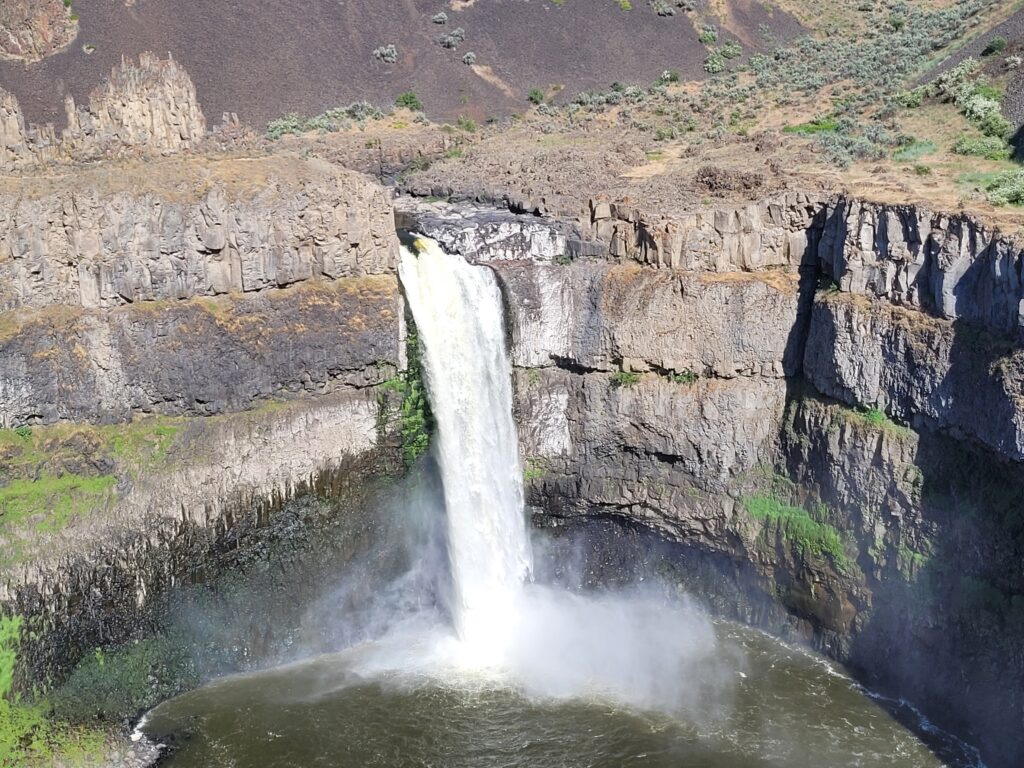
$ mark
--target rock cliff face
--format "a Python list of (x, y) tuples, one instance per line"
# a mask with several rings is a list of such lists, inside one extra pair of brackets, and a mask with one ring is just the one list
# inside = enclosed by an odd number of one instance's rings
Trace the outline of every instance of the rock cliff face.
[(295, 158), (233, 161), (202, 158), (163, 169), (156, 163), (124, 167), (117, 179), (104, 172), (3, 180), (7, 200), (0, 237), (0, 267), (5, 285), (0, 316), (0, 438), (5, 458), (0, 496), (0, 606), (25, 616), (35, 633), (25, 649), (31, 680), (58, 682), (89, 649), (129, 641), (159, 628), (175, 586), (213, 577), (233, 551), (274, 524), (281, 507), (300, 495), (335, 498), (343, 516), (373, 477), (397, 471), (393, 393), (378, 386), (404, 366), (404, 307), (395, 273), (397, 242), (388, 194), (362, 175)]
[[(875, 686), (922, 704), (933, 719), (981, 743), (992, 766), (1015, 766), (1024, 755), (1024, 665), (1012, 645), (1024, 637), (1024, 524), (1018, 502), (1024, 487), (1019, 325), (1021, 251), (1016, 242), (962, 217), (946, 217), (917, 209), (789, 193), (745, 207), (654, 215), (627, 201), (593, 200), (579, 218), (550, 221), (537, 216), (401, 201), (396, 224), (428, 233), (495, 271), (506, 304), (518, 420), (531, 504), (547, 523), (613, 522), (656, 531), (674, 547), (665, 568), (721, 611), (813, 645), (852, 666)], [(0, 527), (12, 563), (0, 588), (0, 601), (32, 617), (44, 640), (32, 647), (31, 666), (38, 679), (57, 678), (88, 648), (132, 638), (134, 626), (155, 626), (170, 589), (276, 518), (269, 513), (304, 489), (334, 493), (394, 468), (393, 392), (381, 385), (403, 367), (404, 308), (394, 271), (397, 243), (389, 196), (369, 179), (316, 160), (267, 157), (124, 165), (119, 180), (83, 171), (72, 188), (55, 177), (5, 179), (0, 217), (0, 417), (5, 428), (112, 430), (110, 448), (91, 448), (89, 466), (62, 454), (34, 470), (113, 478), (87, 518), (79, 515), (53, 533), (51, 551), (29, 563), (33, 536)], [(162, 417), (182, 420), (160, 461), (142, 466), (125, 459), (126, 430)], [(909, 644), (947, 672), (924, 669), (893, 650)], [(105, 593), (127, 606), (116, 622), (104, 624)], [(8, 429), (12, 456), (31, 457)]]
[(107, 82), (92, 92), (86, 106), (76, 106), (71, 98), (66, 99), (67, 126), (59, 136), (52, 125), (39, 126), (27, 124), (14, 96), (0, 89), (0, 171), (7, 172), (31, 168), (40, 164), (74, 160), (78, 161), (130, 152), (153, 154), (174, 152), (194, 147), (206, 134), (206, 121), (198, 103), (195, 88), (187, 73), (172, 60), (162, 60), (150, 54), (142, 54), (137, 65), (127, 61), (114, 68)]
[[(791, 194), (743, 207), (654, 217), (628, 202), (591, 201), (588, 215), (539, 237), (535, 215), (504, 221), (500, 239), (488, 223), (476, 235), (464, 220), (452, 222), (443, 240), (496, 271), (507, 308), (522, 453), (527, 467), (529, 499), (544, 524), (615, 520), (655, 531), (681, 548), (659, 567), (725, 613), (806, 641), (857, 669), (874, 686), (922, 705), (931, 718), (981, 744), (990, 765), (1017, 765), (1024, 751), (1019, 734), (1024, 718), (1024, 668), (1012, 646), (1024, 637), (1017, 606), (1024, 600), (1024, 524), (1017, 501), (1024, 492), (1019, 359), (1020, 245), (963, 217), (949, 217), (914, 208)], [(537, 242), (566, 246), (552, 258)], [(569, 244), (586, 242), (590, 259)], [(446, 226), (427, 212), (435, 230)]]
[(69, 5), (60, 0), (6, 0), (0, 10), (0, 57), (32, 62), (63, 49), (75, 39), (78, 29), (78, 23)]
[(297, 169), (304, 174), (295, 180), (283, 177), (296, 169), (280, 167), (281, 176), (255, 179), (257, 188), (238, 194), (229, 193), (230, 175), (247, 169), (228, 165), (223, 181), (197, 197), (178, 197), (167, 190), (142, 193), (114, 187), (105, 179), (50, 193), (26, 195), (30, 184), (14, 184), (6, 194), (0, 193), (0, 309), (39, 308), (55, 305), (90, 308), (110, 307), (151, 300), (174, 300), (283, 287), (304, 281), (383, 274), (391, 269), (394, 257), (394, 227), (388, 198), (383, 189), (357, 174), (308, 166)]

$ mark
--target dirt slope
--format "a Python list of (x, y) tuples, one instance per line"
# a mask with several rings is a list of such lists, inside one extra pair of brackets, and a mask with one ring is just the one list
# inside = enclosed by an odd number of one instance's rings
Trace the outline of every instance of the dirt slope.
[[(213, 123), (226, 111), (237, 112), (244, 122), (261, 127), (270, 119), (291, 111), (309, 114), (360, 98), (386, 104), (403, 91), (415, 89), (432, 117), (449, 117), (464, 113), (477, 119), (524, 110), (529, 89), (561, 84), (567, 94), (617, 81), (648, 84), (665, 69), (677, 69), (686, 77), (702, 77), (706, 49), (696, 39), (696, 27), (717, 17), (704, 2), (691, 13), (659, 18), (644, 0), (635, 0), (632, 11), (622, 11), (615, 0), (565, 0), (561, 6), (549, 0), (479, 0), (455, 10), (443, 0), (144, 0), (127, 8), (121, 0), (73, 0), (80, 27), (76, 44), (35, 64), (0, 61), (0, 86), (14, 92), (30, 120), (63, 122), (62, 98), (68, 92), (81, 101), (123, 56), (134, 57), (147, 49), (179, 60), (194, 79), (204, 110)], [(747, 53), (764, 37), (758, 26), (767, 23), (781, 37), (799, 32), (798, 22), (778, 9), (769, 12), (758, 0), (739, 0), (727, 7), (718, 6), (731, 35), (744, 39)], [(388, 66), (372, 57), (374, 48), (391, 43), (399, 47), (399, 62)], [(465, 29), (466, 41), (453, 51), (440, 47), (438, 37), (458, 27)], [(433, 24), (430, 17), (443, 10), (449, 15), (447, 25)], [(470, 50), (477, 55), (478, 68), (467, 66), (461, 59)]]

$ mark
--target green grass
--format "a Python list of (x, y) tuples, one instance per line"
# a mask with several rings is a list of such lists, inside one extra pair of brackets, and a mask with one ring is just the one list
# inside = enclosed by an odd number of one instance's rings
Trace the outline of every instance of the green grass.
[(639, 376), (637, 373), (624, 371), (616, 371), (611, 376), (611, 380), (613, 387), (620, 388), (629, 387), (633, 386), (639, 382)]
[(528, 483), (543, 478), (547, 470), (544, 461), (540, 459), (527, 459), (524, 464), (523, 477), (524, 483)]
[(865, 426), (886, 431), (899, 436), (908, 436), (914, 433), (909, 427), (898, 424), (888, 417), (886, 413), (879, 408), (861, 409), (842, 407), (839, 411), (843, 418)]
[(106, 738), (103, 732), (95, 729), (74, 727), (47, 718), (49, 706), (45, 701), (25, 702), (14, 692), (13, 681), (18, 661), (23, 625), (21, 617), (0, 615), (0, 768), (32, 768), (59, 764), (69, 766), (85, 763), (98, 764), (104, 751)]
[(117, 479), (112, 475), (86, 476), (69, 473), (61, 475), (43, 474), (33, 479), (16, 479), (0, 489), (0, 517), (3, 527), (22, 526), (28, 522), (40, 533), (54, 532), (63, 529), (79, 512), (92, 510), (105, 505), (114, 498)]
[(838, 122), (835, 118), (827, 117), (822, 118), (817, 118), (809, 122), (793, 125), (787, 125), (782, 128), (782, 132), (786, 133), (810, 136), (825, 133), (835, 133), (839, 128)]
[(900, 162), (906, 162), (915, 161), (928, 154), (934, 153), (937, 148), (934, 142), (927, 140), (920, 140), (914, 139), (911, 143), (907, 144), (896, 150), (893, 154), (893, 159)]
[(839, 531), (829, 524), (814, 520), (806, 509), (786, 504), (773, 497), (764, 495), (756, 495), (742, 500), (747, 511), (753, 518), (770, 523), (776, 526), (787, 542), (803, 556), (829, 556), (838, 568), (845, 569), (848, 565)]
[(17, 562), (22, 556), (23, 536), (58, 532), (76, 519), (108, 507), (116, 501), (118, 479), (138, 476), (168, 464), (168, 456), (186, 420), (182, 418), (150, 417), (127, 424), (106, 425), (60, 424), (0, 430), (0, 454), (5, 472), (5, 484), (0, 486), (0, 563)]

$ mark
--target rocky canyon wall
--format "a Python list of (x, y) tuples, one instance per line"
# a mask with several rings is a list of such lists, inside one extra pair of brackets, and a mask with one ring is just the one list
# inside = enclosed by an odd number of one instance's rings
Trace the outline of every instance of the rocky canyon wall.
[(217, 572), (228, 553), (276, 521), (276, 512), (296, 496), (332, 497), (352, 514), (361, 488), (376, 477), (400, 471), (393, 413), (398, 395), (380, 386), (404, 366), (404, 307), (396, 275), (397, 240), (388, 192), (366, 177), (319, 162), (286, 157), (260, 159), (194, 158), (165, 169), (156, 164), (126, 165), (114, 176), (103, 167), (67, 176), (13, 177), (0, 181), (2, 304), (0, 330), (0, 441), (5, 458), (0, 535), (0, 605), (25, 617), (33, 633), (24, 650), (30, 682), (58, 681), (90, 649), (126, 642), (158, 629), (174, 587)]
[(930, 717), (981, 745), (990, 765), (1017, 765), (1022, 754), (1024, 667), (1013, 648), (1024, 635), (1017, 611), (1024, 595), (1024, 524), (1017, 501), (1024, 493), (1020, 448), (1019, 325), (1021, 247), (1017, 242), (962, 216), (793, 193), (735, 208), (654, 217), (628, 202), (591, 201), (587, 215), (538, 234), (541, 219), (528, 215), (485, 224), (478, 232), (441, 204), (425, 204), (424, 228), (496, 272), (506, 302), (515, 375), (516, 406), (530, 498), (545, 525), (615, 520), (657, 531), (683, 548), (665, 568), (722, 612), (811, 644), (854, 667), (876, 688), (921, 704)]

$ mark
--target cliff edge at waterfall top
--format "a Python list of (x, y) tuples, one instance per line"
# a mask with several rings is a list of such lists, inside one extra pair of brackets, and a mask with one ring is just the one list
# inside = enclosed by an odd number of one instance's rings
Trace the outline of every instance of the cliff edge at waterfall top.
[(0, 768), (290, 768), (308, 765), (735, 768), (1020, 768), (1024, 754), (1024, 8), (1003, 0), (0, 0)]

